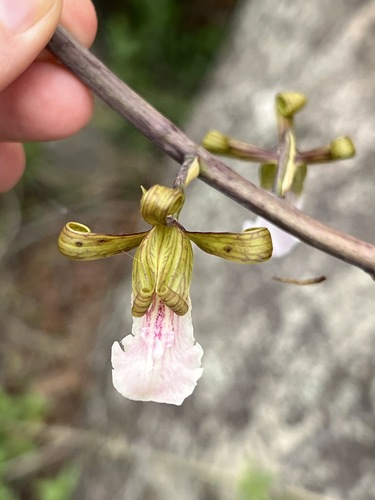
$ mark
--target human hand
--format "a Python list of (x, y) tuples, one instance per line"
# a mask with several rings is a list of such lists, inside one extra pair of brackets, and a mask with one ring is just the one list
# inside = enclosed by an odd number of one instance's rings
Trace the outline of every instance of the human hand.
[(12, 188), (22, 175), (25, 165), (25, 156), (22, 145), (22, 141), (44, 141), (61, 139), (75, 133), (87, 123), (91, 116), (93, 108), (93, 99), (91, 93), (69, 70), (58, 64), (55, 58), (44, 49), (59, 23), (66, 27), (83, 45), (90, 47), (96, 35), (97, 21), (94, 8), (90, 0), (4, 0), (0, 0), (0, 186), (0, 192), (4, 192)]

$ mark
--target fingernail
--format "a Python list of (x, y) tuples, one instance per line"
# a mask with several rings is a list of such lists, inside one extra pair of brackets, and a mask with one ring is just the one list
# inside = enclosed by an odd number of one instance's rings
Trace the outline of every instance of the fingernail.
[(4, 24), (9, 30), (15, 33), (20, 33), (24, 31), (40, 20), (47, 12), (50, 8), (53, 0), (0, 0), (0, 22)]

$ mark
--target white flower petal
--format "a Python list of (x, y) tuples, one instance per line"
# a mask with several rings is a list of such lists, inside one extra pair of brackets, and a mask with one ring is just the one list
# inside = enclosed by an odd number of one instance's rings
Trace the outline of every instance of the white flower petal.
[(155, 295), (153, 301), (145, 315), (140, 318), (133, 318), (133, 325), (132, 334), (125, 337), (120, 343), (115, 342), (112, 347), (112, 374), (114, 387), (125, 397), (133, 400), (150, 401), (181, 405), (185, 398), (192, 393), (198, 380), (202, 376), (201, 359), (204, 350), (194, 339), (190, 308), (186, 315), (178, 316)]

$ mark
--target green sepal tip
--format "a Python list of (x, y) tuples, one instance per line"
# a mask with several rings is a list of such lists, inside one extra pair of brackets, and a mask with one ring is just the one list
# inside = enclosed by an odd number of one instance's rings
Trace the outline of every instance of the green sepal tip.
[(210, 130), (204, 137), (201, 143), (204, 148), (211, 152), (221, 154), (225, 154), (229, 152), (229, 142), (228, 137), (219, 131), (215, 130)]
[(352, 158), (356, 152), (354, 144), (350, 137), (344, 136), (334, 139), (330, 144), (330, 151), (332, 159), (336, 160)]
[(304, 107), (307, 101), (306, 97), (302, 93), (294, 92), (286, 92), (284, 93), (280, 93), (276, 95), (276, 109), (278, 113), (282, 116), (286, 118), (290, 118)]

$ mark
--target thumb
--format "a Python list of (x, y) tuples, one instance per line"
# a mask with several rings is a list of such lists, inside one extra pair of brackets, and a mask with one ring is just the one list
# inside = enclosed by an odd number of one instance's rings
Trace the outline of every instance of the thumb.
[(19, 76), (33, 61), (48, 43), (56, 28), (61, 15), (63, 0), (0, 0), (0, 91), (2, 90)]

